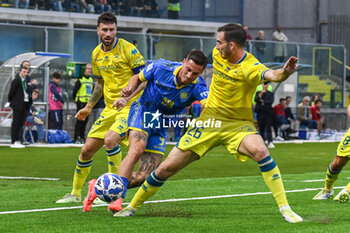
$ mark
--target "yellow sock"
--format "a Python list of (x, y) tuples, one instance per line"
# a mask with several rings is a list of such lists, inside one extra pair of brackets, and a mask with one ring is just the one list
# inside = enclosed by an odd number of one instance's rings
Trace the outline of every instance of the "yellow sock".
[(107, 156), (108, 160), (108, 172), (111, 173), (118, 174), (118, 170), (122, 159), (122, 153), (119, 145), (114, 148), (115, 149), (108, 150), (106, 149)]
[(162, 180), (155, 176), (155, 171), (153, 171), (148, 177), (146, 180), (138, 190), (134, 196), (132, 200), (129, 205), (136, 210), (140, 208), (142, 204), (154, 195), (160, 188), (166, 180)]
[(350, 183), (348, 183), (348, 184), (345, 188), (350, 191)]
[(339, 171), (333, 171), (331, 170), (331, 166), (332, 162), (328, 167), (327, 172), (325, 184), (325, 189), (329, 191), (332, 190), (335, 182), (338, 178), (340, 174), (341, 170)]
[(79, 156), (74, 174), (73, 183), (73, 189), (71, 193), (79, 197), (81, 196), (81, 191), (87, 177), (90, 172), (92, 163), (92, 159), (90, 160), (80, 160), (80, 156)]
[(264, 159), (263, 160), (258, 162), (258, 164), (261, 170), (262, 174), (263, 177), (266, 184), (272, 193), (274, 198), (276, 201), (279, 207), (280, 207), (284, 206), (289, 204), (288, 203), (286, 196), (284, 187), (279, 169), (277, 165), (270, 155)]

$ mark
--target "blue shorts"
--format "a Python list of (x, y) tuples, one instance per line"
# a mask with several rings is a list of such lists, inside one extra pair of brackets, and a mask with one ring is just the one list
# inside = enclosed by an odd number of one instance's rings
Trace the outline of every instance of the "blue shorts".
[(152, 121), (153, 115), (152, 115), (155, 111), (148, 110), (146, 106), (141, 104), (137, 101), (134, 101), (130, 109), (128, 120), (128, 126), (129, 130), (135, 130), (140, 131), (146, 133), (148, 137), (147, 144), (145, 151), (146, 152), (158, 153), (159, 154), (164, 155), (165, 151), (166, 142), (167, 134), (167, 129), (162, 127), (162, 115)]

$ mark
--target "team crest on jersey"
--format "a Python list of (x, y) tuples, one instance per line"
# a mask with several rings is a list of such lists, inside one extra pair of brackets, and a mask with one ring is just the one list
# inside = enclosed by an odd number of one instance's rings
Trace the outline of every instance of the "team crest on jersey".
[(109, 61), (109, 57), (107, 56), (106, 55), (104, 61)]
[(186, 146), (187, 146), (192, 144), (192, 140), (191, 137), (187, 136), (186, 136), (181, 140), (183, 141), (183, 145)]
[(137, 52), (137, 49), (133, 49), (131, 52), (132, 55), (133, 53), (133, 55), (137, 54), (138, 50)]
[(188, 92), (184, 91), (183, 90), (180, 94), (180, 98), (183, 100), (187, 100), (189, 97), (189, 96)]

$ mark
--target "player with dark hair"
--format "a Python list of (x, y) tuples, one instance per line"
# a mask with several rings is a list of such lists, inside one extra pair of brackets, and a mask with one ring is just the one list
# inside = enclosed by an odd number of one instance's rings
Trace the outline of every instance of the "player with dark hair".
[[(194, 100), (199, 100), (204, 106), (208, 93), (208, 89), (204, 80), (200, 76), (207, 64), (207, 58), (203, 52), (199, 50), (192, 50), (186, 58), (182, 61), (182, 65), (175, 64), (172, 62), (160, 59), (150, 64), (146, 67), (138, 74), (132, 77), (127, 87), (122, 89), (122, 96), (127, 97), (133, 94), (141, 83), (147, 82), (146, 88), (140, 98), (132, 104), (129, 115), (128, 121), (129, 133), (129, 149), (127, 154), (121, 163), (118, 174), (122, 179), (124, 186), (123, 199), (126, 195), (127, 189), (140, 186), (151, 172), (158, 167), (161, 162), (165, 152), (165, 144), (167, 137), (167, 129), (163, 123), (173, 118), (167, 117), (179, 113), (185, 108), (191, 105)], [(90, 203), (97, 197), (93, 188), (89, 188)], [(114, 104), (117, 109), (123, 108), (123, 104), (117, 99)], [(140, 159), (141, 162), (137, 172), (133, 172), (133, 168)], [(119, 199), (116, 204), (122, 205), (122, 199)], [(149, 115), (150, 119), (145, 118)]]
[(265, 182), (272, 193), (279, 207), (281, 213), (287, 222), (302, 222), (302, 218), (291, 210), (287, 200), (280, 172), (276, 163), (270, 155), (261, 136), (257, 134), (254, 124), (252, 109), (252, 97), (257, 86), (267, 81), (281, 82), (288, 78), (297, 68), (297, 57), (290, 57), (282, 69), (271, 70), (264, 66), (252, 55), (244, 50), (246, 34), (242, 27), (236, 24), (228, 24), (218, 28), (217, 43), (213, 51), (213, 77), (206, 106), (198, 119), (205, 122), (211, 119), (221, 120), (221, 128), (215, 128), (211, 126), (195, 125), (190, 127), (177, 145), (155, 171), (150, 174), (141, 186), (128, 206), (113, 216), (119, 217), (132, 216), (141, 206), (147, 200), (157, 192), (167, 179), (192, 162), (198, 160), (214, 147), (223, 144), (234, 157), (242, 162), (250, 158), (256, 161), (260, 169)]
[(138, 98), (137, 93), (124, 99), (125, 108), (121, 111), (117, 111), (113, 106), (113, 102), (120, 97), (120, 93), (121, 89), (127, 86), (130, 79), (134, 74), (138, 74), (144, 67), (144, 60), (142, 56), (135, 46), (123, 39), (116, 37), (117, 31), (117, 20), (114, 14), (109, 11), (100, 15), (98, 19), (97, 31), (102, 42), (92, 51), (92, 74), (97, 81), (91, 97), (85, 107), (78, 112), (75, 117), (79, 120), (85, 120), (89, 115), (92, 109), (104, 93), (106, 106), (100, 116), (92, 126), (85, 143), (78, 158), (74, 174), (72, 191), (56, 202), (57, 203), (81, 202), (81, 191), (84, 183), (90, 171), (94, 155), (104, 144), (108, 160), (108, 172), (117, 174), (119, 165), (122, 157), (121, 150), (119, 144), (125, 136), (128, 127), (127, 122), (130, 107), (132, 102)]

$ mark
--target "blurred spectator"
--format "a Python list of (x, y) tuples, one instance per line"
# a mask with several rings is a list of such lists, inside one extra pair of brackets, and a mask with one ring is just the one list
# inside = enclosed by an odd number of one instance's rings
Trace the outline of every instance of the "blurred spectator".
[(100, 13), (111, 11), (111, 6), (108, 1), (109, 0), (95, 0), (95, 4), (94, 13), (98, 14), (102, 14)]
[(156, 56), (156, 47), (155, 45), (159, 42), (161, 38), (158, 36), (154, 35), (151, 29), (148, 29), (146, 33), (148, 34), (147, 37), (147, 58), (151, 60), (154, 60)]
[(249, 51), (250, 53), (250, 49), (249, 45), (248, 40), (252, 40), (252, 38), (250, 34), (248, 32), (248, 26), (247, 26), (243, 24), (242, 27), (246, 33), (246, 41), (244, 46), (244, 50)]
[(315, 105), (315, 103), (316, 101), (321, 99), (319, 95), (315, 94), (317, 95), (313, 95), (311, 99), (311, 106)]
[[(257, 114), (258, 126), (260, 135), (262, 136), (268, 147), (269, 148), (275, 148), (275, 147), (272, 141), (272, 134), (271, 129), (273, 121), (274, 115), (272, 104), (274, 100), (274, 94), (268, 90), (268, 88), (269, 84), (264, 84), (262, 90), (257, 92), (255, 96), (255, 111)], [(266, 135), (265, 137), (265, 133), (266, 131)]]
[(32, 102), (31, 93), (26, 83), (26, 78), (28, 74), (29, 70), (27, 67), (21, 66), (19, 74), (16, 75), (15, 79), (11, 81), (10, 90), (8, 96), (8, 100), (13, 111), (13, 120), (11, 126), (11, 148), (22, 148), (26, 147), (22, 143), (23, 139), (22, 134), (23, 136), (23, 125), (24, 127), (26, 117), (28, 114), (29, 109)]
[(260, 62), (264, 62), (263, 61), (264, 54), (266, 50), (266, 46), (265, 42), (262, 42), (265, 40), (264, 35), (264, 31), (262, 30), (261, 29), (258, 33), (258, 37), (255, 38), (255, 40), (257, 40), (254, 45), (255, 45), (256, 50), (257, 58)]
[(62, 0), (53, 0), (52, 5), (52, 9), (55, 11), (62, 11)]
[[(77, 79), (73, 92), (73, 97), (77, 107), (77, 112), (85, 107), (89, 100), (92, 94), (93, 86), (93, 78), (91, 77), (92, 71), (92, 69), (91, 64), (87, 64), (86, 67), (85, 72), (83, 76)], [(85, 130), (88, 120), (88, 116), (84, 121), (76, 120), (75, 128), (74, 141), (75, 143), (84, 144), (85, 140)]]
[(285, 115), (288, 122), (290, 124), (295, 121), (294, 115), (293, 114), (289, 105), (291, 103), (292, 99), (292, 97), (290, 96), (288, 96), (284, 99), (286, 99), (286, 104)]
[(49, 124), (50, 128), (54, 129), (58, 129), (62, 130), (63, 122), (63, 106), (64, 100), (63, 100), (61, 88), (58, 85), (60, 81), (61, 75), (59, 72), (54, 72), (52, 76), (53, 77), (53, 81), (49, 84)]
[(159, 7), (155, 0), (144, 0), (144, 2), (142, 14), (143, 17), (151, 17), (158, 18), (160, 17), (159, 12)]
[(144, 0), (135, 0), (137, 1), (133, 1), (133, 4), (132, 2), (131, 6), (133, 9), (133, 16), (135, 16), (140, 17), (142, 12), (144, 8)]
[(248, 30), (248, 26), (243, 24), (242, 27), (246, 33), (246, 40), (252, 40), (252, 36), (249, 34)]
[[(27, 122), (36, 126), (37, 136), (37, 142), (40, 143), (45, 143), (44, 121), (45, 117), (45, 112), (40, 110), (36, 109), (32, 103), (29, 110), (29, 112), (26, 118), (26, 122)], [(38, 97), (40, 93), (38, 89), (34, 89), (32, 93), (32, 100), (35, 101)]]
[[(277, 62), (284, 62), (285, 58), (287, 55), (287, 46), (283, 43), (277, 43), (275, 44), (274, 53), (274, 61)], [(287, 42), (288, 40), (287, 36), (282, 32), (280, 26), (277, 26), (275, 31), (273, 32), (272, 37), (274, 41), (281, 42)]]
[(23, 7), (24, 9), (28, 9), (29, 4), (29, 0), (15, 0), (15, 8)]
[(323, 103), (324, 102), (320, 99), (317, 99), (315, 102), (315, 104), (311, 106), (310, 111), (311, 109), (312, 120), (315, 120), (317, 123), (317, 130), (318, 132), (317, 139), (320, 139), (320, 134), (323, 128), (323, 119), (321, 114), (321, 110)]
[(171, 19), (177, 19), (179, 18), (180, 4), (180, 0), (168, 0), (168, 18)]
[(310, 102), (311, 100), (309, 96), (305, 96), (303, 99), (303, 100), (298, 106), (298, 119), (300, 123), (300, 126), (301, 128), (306, 127), (310, 129), (316, 129), (317, 127), (317, 123), (314, 119), (313, 121), (312, 118), (310, 107)]
[(119, 7), (119, 11), (120, 15), (127, 16), (131, 16), (133, 13), (133, 2), (136, 0), (120, 0)]
[(277, 125), (277, 127), (281, 132), (282, 133), (282, 137), (285, 138), (287, 137), (287, 130), (290, 129), (290, 125), (287, 120), (285, 112), (286, 107), (287, 107), (286, 103), (286, 99), (280, 97), (279, 104), (275, 105), (273, 109), (276, 120), (276, 122), (275, 129)]

